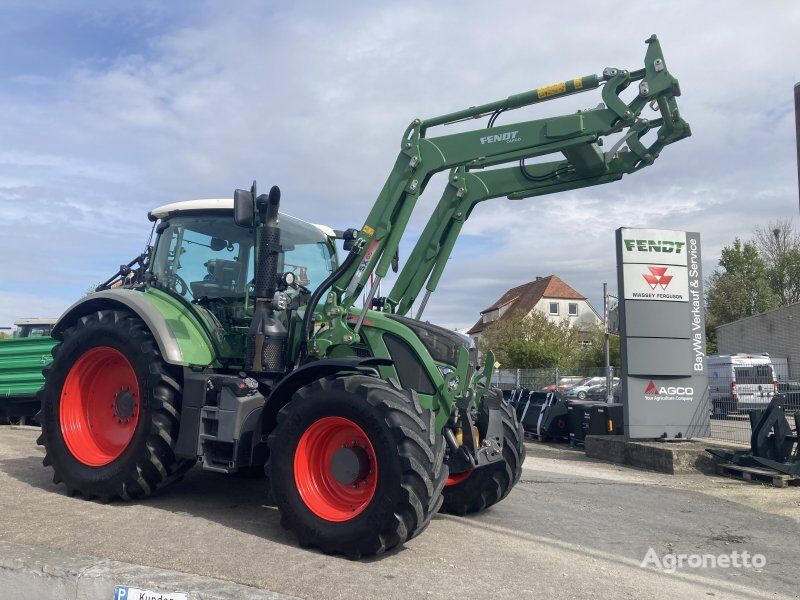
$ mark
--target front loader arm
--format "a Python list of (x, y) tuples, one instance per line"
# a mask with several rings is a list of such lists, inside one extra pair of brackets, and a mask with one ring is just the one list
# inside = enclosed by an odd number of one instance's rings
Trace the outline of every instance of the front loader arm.
[[(614, 149), (597, 157), (604, 163), (604, 169), (597, 165), (592, 150), (566, 148), (562, 151), (568, 159), (532, 165), (523, 165), (475, 172), (462, 165), (451, 170), (447, 186), (438, 204), (411, 253), (386, 300), (387, 308), (398, 314), (406, 315), (424, 284), (427, 290), (416, 318), (419, 318), (431, 293), (435, 290), (461, 229), (477, 204), (488, 199), (503, 197), (516, 200), (607, 183), (621, 179), (625, 173), (630, 173), (644, 165), (649, 152), (661, 151), (645, 149), (639, 139), (650, 130), (661, 125), (661, 120), (647, 121), (640, 119), (630, 127), (625, 143), (630, 147), (618, 152)], [(644, 149), (637, 152), (628, 148)]]
[[(353, 343), (359, 340), (358, 334), (382, 278), (387, 274), (417, 201), (434, 173), (453, 168), (450, 184), (391, 293), (383, 304), (386, 309), (406, 314), (424, 284), (429, 292), (434, 291), (463, 224), (476, 203), (493, 197), (524, 198), (610, 182), (652, 164), (665, 146), (690, 135), (690, 128), (678, 112), (676, 98), (680, 93), (677, 80), (668, 72), (658, 40), (650, 36), (643, 69), (633, 71), (608, 67), (601, 75), (589, 75), (542, 87), (491, 103), (424, 120), (414, 119), (404, 134), (395, 164), (357, 237), (345, 266), (333, 277), (328, 298), (318, 317), (329, 325), (314, 333), (307, 327), (312, 354), (322, 356), (331, 345)], [(604, 104), (577, 113), (428, 138), (430, 128), (492, 115), (492, 122), (500, 113), (601, 87)], [(354, 327), (345, 319), (370, 280), (374, 279)], [(609, 151), (600, 150), (604, 137), (622, 132), (623, 136)], [(627, 104), (620, 96), (621, 92), (637, 81), (639, 93)], [(559, 155), (552, 161), (525, 166), (525, 159), (551, 154)], [(660, 113), (657, 119), (647, 120), (639, 115), (648, 104)], [(657, 139), (647, 146), (642, 142), (645, 133), (656, 129)], [(484, 168), (515, 163), (519, 165), (479, 171)]]
[[(360, 255), (332, 286), (344, 309), (355, 304), (373, 272), (375, 281), (366, 300), (369, 305), (380, 280), (386, 275), (415, 205), (431, 176), (440, 171), (460, 166), (473, 170), (552, 153), (562, 153), (564, 160), (549, 163), (551, 172), (538, 165), (526, 167), (526, 171), (553, 180), (542, 186), (531, 186), (529, 181), (508, 193), (510, 197), (524, 197), (612, 181), (653, 163), (664, 146), (690, 135), (688, 124), (679, 115), (675, 98), (680, 93), (677, 81), (667, 70), (658, 40), (653, 35), (648, 41), (644, 70), (632, 71), (607, 68), (601, 76), (591, 75), (540, 88), (488, 104), (425, 120), (416, 120), (406, 129), (395, 165), (359, 234)], [(429, 128), (523, 107), (599, 87), (602, 82), (604, 106), (572, 114), (429, 138), (425, 135)], [(599, 138), (627, 130), (625, 141), (629, 152), (602, 153), (598, 144)], [(620, 97), (620, 93), (636, 80), (640, 82), (638, 95), (627, 104)], [(650, 121), (640, 118), (641, 110), (650, 103), (659, 110), (660, 118)], [(658, 139), (647, 148), (639, 139), (652, 128), (658, 128)]]
[(464, 166), (451, 169), (448, 185), (419, 239), (415, 245), (386, 300), (387, 308), (400, 315), (406, 315), (424, 284), (427, 290), (417, 315), (418, 319), (430, 295), (434, 292), (454, 246), (464, 224), (478, 203), (494, 198), (505, 197), (520, 199), (607, 183), (621, 178), (623, 173), (614, 169), (597, 175), (586, 175), (575, 170), (554, 178), (546, 175), (568, 163), (562, 162), (526, 166), (524, 171), (518, 166), (479, 172), (468, 171)]

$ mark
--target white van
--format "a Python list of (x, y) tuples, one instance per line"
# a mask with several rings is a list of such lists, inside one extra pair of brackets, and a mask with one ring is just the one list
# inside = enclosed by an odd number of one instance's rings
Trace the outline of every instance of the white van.
[(768, 353), (740, 353), (729, 355), (710, 355), (707, 360), (710, 395), (713, 415), (722, 416), (739, 411), (754, 409), (765, 408), (778, 390), (778, 383), (773, 364)]

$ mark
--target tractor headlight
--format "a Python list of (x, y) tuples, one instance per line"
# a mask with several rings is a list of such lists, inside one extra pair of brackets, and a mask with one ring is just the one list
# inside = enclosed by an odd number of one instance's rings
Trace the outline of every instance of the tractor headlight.
[(448, 390), (452, 392), (458, 389), (458, 388), (460, 384), (460, 379), (456, 376), (451, 379), (448, 383)]

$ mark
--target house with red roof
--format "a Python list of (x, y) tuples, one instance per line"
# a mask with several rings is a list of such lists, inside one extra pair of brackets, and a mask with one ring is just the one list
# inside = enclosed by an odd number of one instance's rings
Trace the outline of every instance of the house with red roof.
[(480, 311), (480, 319), (467, 333), (477, 342), (482, 331), (497, 321), (507, 319), (516, 314), (528, 315), (533, 311), (539, 311), (555, 323), (565, 319), (573, 323), (582, 331), (590, 331), (593, 326), (602, 325), (602, 318), (589, 302), (586, 297), (555, 275), (544, 277), (538, 277), (533, 281), (509, 289), (494, 304)]

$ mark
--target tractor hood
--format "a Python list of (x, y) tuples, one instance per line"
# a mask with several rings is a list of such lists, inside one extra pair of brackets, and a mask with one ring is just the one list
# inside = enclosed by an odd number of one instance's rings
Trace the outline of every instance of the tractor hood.
[(435, 361), (454, 367), (458, 364), (459, 348), (466, 347), (470, 354), (470, 362), (472, 366), (476, 366), (477, 360), (477, 351), (473, 342), (469, 337), (436, 325), (403, 316), (389, 314), (387, 316), (407, 326), (412, 329)]

